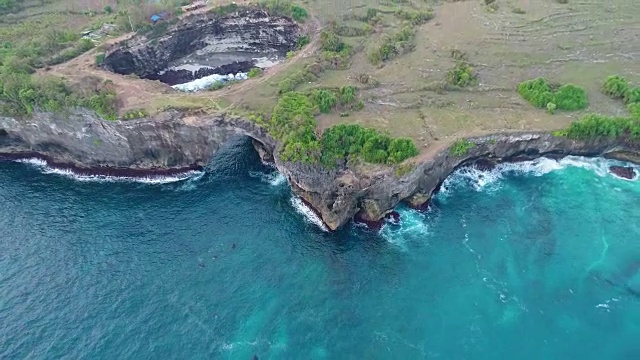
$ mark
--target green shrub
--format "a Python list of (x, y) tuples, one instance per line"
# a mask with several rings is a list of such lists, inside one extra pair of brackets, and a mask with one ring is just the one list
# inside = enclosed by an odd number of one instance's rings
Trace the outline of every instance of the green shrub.
[(635, 87), (626, 92), (624, 98), (625, 104), (640, 103), (640, 87)]
[(466, 139), (460, 139), (455, 142), (454, 142), (450, 148), (450, 153), (454, 156), (458, 156), (458, 157), (466, 155), (471, 148), (475, 147), (475, 143), (472, 142)]
[(572, 122), (568, 128), (563, 133), (568, 137), (574, 139), (590, 139), (600, 137), (619, 137), (628, 133), (637, 137), (640, 133), (638, 130), (640, 127), (639, 121), (630, 119), (631, 118), (613, 117), (605, 116), (597, 114), (587, 114), (579, 120)]
[(325, 51), (338, 52), (342, 51), (345, 47), (345, 43), (337, 36), (335, 32), (331, 31), (323, 31), (320, 38), (321, 44), (321, 50)]
[(447, 83), (451, 85), (456, 86), (463, 87), (471, 85), (475, 83), (477, 79), (472, 67), (467, 63), (463, 61), (458, 61), (454, 68), (448, 71), (446, 79)]
[(394, 12), (395, 16), (401, 19), (406, 20), (410, 22), (414, 25), (419, 25), (425, 23), (429, 20), (433, 18), (433, 11), (419, 11), (413, 10), (406, 8), (408, 9), (399, 9)]
[(105, 53), (100, 53), (95, 56), (96, 65), (99, 66), (101, 66), (103, 64), (105, 56)]
[(609, 76), (603, 84), (601, 88), (602, 93), (614, 99), (623, 99), (626, 93), (629, 91), (630, 87), (628, 82), (625, 77), (617, 76)]
[(226, 86), (225, 82), (219, 80), (214, 82), (205, 88), (209, 91), (214, 91), (219, 90), (225, 87)]
[(387, 61), (413, 50), (415, 46), (414, 42), (415, 34), (415, 29), (406, 25), (398, 32), (392, 36), (383, 36), (378, 45), (369, 51), (368, 56), (369, 61), (373, 64), (376, 65), (382, 62)]
[(148, 112), (144, 109), (133, 109), (128, 111), (123, 115), (122, 120), (130, 120), (148, 117), (149, 116)]
[(322, 89), (318, 89), (313, 91), (312, 96), (312, 100), (318, 107), (321, 113), (330, 113), (332, 108), (337, 104), (338, 100), (335, 93), (333, 91)]
[(305, 35), (297, 38), (296, 43), (296, 49), (299, 50), (303, 48), (310, 43), (310, 38), (306, 35)]
[(552, 102), (548, 102), (546, 108), (547, 106), (547, 113), (553, 115), (555, 111), (557, 107), (558, 106), (554, 103)]
[(219, 6), (213, 9), (213, 12), (219, 16), (224, 16), (235, 12), (238, 10), (238, 6), (235, 2), (230, 4), (226, 5)]
[(266, 8), (269, 12), (273, 14), (277, 14), (290, 17), (299, 22), (303, 22), (307, 19), (308, 15), (307, 11), (303, 8), (297, 5), (292, 4), (290, 1), (284, 0), (262, 0), (257, 4), (261, 7)]
[(295, 21), (299, 22), (303, 22), (307, 20), (308, 15), (307, 11), (303, 8), (297, 5), (292, 5), (291, 8), (291, 16)]
[(399, 163), (410, 157), (418, 155), (418, 151), (412, 140), (399, 138), (393, 139), (372, 129), (364, 128), (356, 124), (340, 124), (327, 129), (323, 134), (321, 141), (322, 147), (322, 163), (328, 166), (333, 166), (349, 157), (361, 158), (368, 162), (386, 164), (384, 163), (394, 164)]
[(356, 95), (356, 88), (352, 86), (345, 86), (340, 89), (340, 101), (342, 105), (350, 104), (351, 103), (355, 101)]
[(247, 74), (247, 77), (250, 78), (254, 78), (260, 76), (263, 72), (262, 68), (254, 67), (252, 68), (251, 68)]
[(110, 6), (108, 5), (104, 7), (104, 11), (105, 13), (110, 14), (113, 12), (113, 8)]
[(587, 96), (586, 92), (583, 88), (576, 86), (572, 84), (566, 84), (561, 86), (560, 86), (554, 95), (554, 99), (553, 103), (556, 104), (558, 109), (562, 110), (571, 111), (580, 110), (586, 108), (588, 104)]
[(518, 92), (523, 98), (536, 107), (541, 108), (546, 108), (549, 103), (555, 104), (558, 110), (574, 111), (586, 108), (588, 104), (586, 91), (582, 88), (572, 84), (567, 84), (560, 86), (555, 92), (544, 78), (538, 78), (531, 80), (525, 81), (519, 84), (518, 88)]
[(534, 106), (538, 108), (544, 108), (548, 103), (553, 102), (554, 98), (551, 88), (547, 82), (544, 78), (536, 78), (538, 79), (528, 80), (523, 82), (518, 85), (518, 93), (526, 100)]
[(632, 117), (636, 119), (640, 119), (640, 102), (635, 102), (637, 103), (632, 103), (628, 105), (628, 109), (631, 114)]

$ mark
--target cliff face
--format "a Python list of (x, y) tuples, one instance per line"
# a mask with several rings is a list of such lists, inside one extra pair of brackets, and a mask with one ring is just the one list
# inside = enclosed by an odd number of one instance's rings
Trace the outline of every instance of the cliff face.
[(413, 170), (400, 178), (393, 169), (381, 166), (361, 165), (343, 169), (326, 169), (322, 167), (282, 162), (276, 154), (277, 143), (265, 130), (251, 122), (227, 115), (187, 115), (174, 111), (165, 112), (154, 118), (123, 122), (105, 122), (89, 112), (79, 111), (66, 115), (38, 114), (28, 120), (0, 117), (0, 154), (11, 157), (42, 156), (60, 166), (72, 167), (76, 170), (97, 173), (140, 175), (151, 172), (170, 172), (206, 165), (220, 147), (231, 137), (241, 135), (250, 136), (263, 160), (275, 162), (278, 168), (288, 179), (294, 192), (305, 200), (317, 211), (329, 228), (336, 229), (350, 221), (356, 215), (366, 221), (377, 221), (404, 199), (416, 208), (424, 205), (443, 180), (457, 167), (479, 159), (492, 159), (496, 161), (515, 161), (534, 158), (547, 154), (564, 155), (606, 156), (632, 162), (640, 162), (640, 144), (617, 139), (599, 139), (591, 141), (575, 141), (542, 133), (501, 135), (469, 139), (477, 144), (463, 156), (452, 156), (447, 148), (431, 158), (417, 164)]
[[(212, 13), (190, 16), (170, 27), (165, 34), (155, 39), (139, 36), (117, 46), (105, 54), (103, 65), (105, 69), (121, 74), (135, 74), (143, 78), (155, 79), (175, 61), (194, 53), (211, 54), (211, 58), (226, 54), (234, 54), (233, 58), (238, 60), (238, 53), (245, 53), (249, 54), (245, 60), (249, 60), (258, 53), (284, 53), (295, 48), (300, 29), (295, 22), (288, 18), (268, 15), (264, 10), (248, 8), (221, 17)], [(235, 65), (220, 60), (215, 66), (230, 66), (236, 71), (249, 69), (237, 69), (239, 62), (233, 61)], [(252, 68), (250, 63), (244, 67)]]
[(250, 122), (235, 117), (224, 115), (210, 115), (188, 116), (175, 111), (164, 112), (153, 118), (122, 122), (109, 122), (99, 119), (92, 112), (79, 111), (69, 114), (60, 114), (40, 113), (28, 120), (0, 117), (0, 154), (10, 154), (14, 157), (36, 154), (62, 166), (72, 167), (81, 171), (119, 173), (127, 173), (178, 170), (206, 165), (215, 153), (230, 137), (244, 135), (254, 138), (268, 151), (272, 152), (277, 144), (263, 129)]
[(469, 150), (464, 156), (453, 156), (447, 148), (433, 158), (417, 164), (414, 170), (401, 177), (397, 177), (394, 170), (382, 167), (371, 167), (328, 171), (320, 168), (279, 163), (278, 168), (285, 173), (291, 184), (293, 191), (314, 207), (329, 228), (336, 229), (349, 221), (356, 215), (364, 221), (376, 221), (382, 218), (401, 201), (405, 200), (415, 207), (423, 206), (446, 177), (458, 167), (464, 164), (480, 158), (488, 158), (497, 161), (515, 161), (535, 158), (546, 154), (567, 155), (602, 156), (637, 162), (639, 160), (640, 146), (616, 139), (601, 139), (590, 141), (575, 141), (542, 133), (532, 134), (500, 135), (469, 139), (478, 145)]

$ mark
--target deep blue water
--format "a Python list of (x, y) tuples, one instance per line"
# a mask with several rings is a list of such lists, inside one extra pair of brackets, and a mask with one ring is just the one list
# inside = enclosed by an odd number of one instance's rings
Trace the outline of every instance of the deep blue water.
[(459, 172), (448, 179), (428, 212), (422, 214), (401, 207), (402, 225), (387, 225), (378, 234), (353, 225), (335, 234), (326, 233), (295, 209), (289, 188), (278, 174), (261, 165), (244, 140), (221, 152), (204, 175), (170, 184), (77, 181), (57, 174), (46, 174), (30, 164), (0, 163), (0, 359), (253, 359), (352, 359), (640, 359), (640, 182), (620, 180), (607, 173), (605, 160), (573, 158), (560, 161), (543, 160), (488, 173)]

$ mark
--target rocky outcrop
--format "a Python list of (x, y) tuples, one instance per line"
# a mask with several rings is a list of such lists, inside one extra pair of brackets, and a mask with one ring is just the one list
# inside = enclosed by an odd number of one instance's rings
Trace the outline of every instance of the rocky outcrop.
[(603, 138), (590, 141), (576, 141), (544, 133), (496, 135), (469, 139), (475, 144), (464, 156), (453, 156), (447, 148), (433, 157), (417, 163), (412, 171), (399, 178), (390, 167), (360, 164), (338, 169), (329, 169), (319, 166), (285, 162), (275, 156), (277, 143), (262, 127), (241, 118), (222, 114), (185, 114), (175, 111), (167, 111), (153, 118), (122, 122), (107, 122), (99, 119), (92, 113), (79, 110), (71, 114), (59, 115), (39, 113), (28, 120), (0, 117), (0, 153), (14, 157), (38, 156), (43, 157), (57, 165), (96, 173), (142, 175), (151, 172), (181, 171), (206, 165), (221, 146), (231, 137), (241, 135), (250, 136), (263, 161), (274, 161), (279, 171), (287, 177), (293, 191), (315, 210), (328, 227), (335, 230), (350, 221), (355, 216), (363, 223), (377, 224), (401, 201), (407, 201), (414, 208), (424, 208), (433, 192), (457, 167), (470, 164), (487, 170), (499, 162), (533, 159), (541, 156), (560, 157), (566, 155), (603, 156), (627, 161), (637, 159), (640, 152), (640, 144), (618, 139)]
[(611, 166), (609, 169), (610, 172), (619, 177), (630, 180), (634, 179), (636, 177), (636, 173), (634, 168), (632, 167), (616, 166)]
[(70, 114), (38, 113), (28, 120), (0, 117), (0, 155), (15, 157), (39, 156), (59, 166), (72, 168), (78, 171), (97, 173), (137, 175), (161, 172), (175, 172), (206, 165), (218, 149), (232, 137), (245, 135), (255, 139), (266, 152), (272, 153), (276, 145), (275, 140), (263, 129), (253, 123), (240, 118), (222, 114), (214, 115), (199, 114), (195, 115), (184, 114), (177, 111), (167, 111), (152, 118), (127, 121), (110, 122), (99, 119), (94, 113), (80, 110)]
[[(231, 72), (246, 71), (253, 67), (252, 58), (257, 54), (283, 54), (295, 48), (300, 29), (295, 22), (288, 18), (279, 16), (272, 16), (263, 10), (256, 8), (244, 8), (221, 17), (212, 12), (187, 17), (169, 28), (164, 35), (152, 39), (150, 35), (136, 37), (116, 46), (105, 54), (103, 65), (105, 69), (124, 75), (133, 74), (152, 80), (170, 78), (174, 80), (171, 74), (166, 74), (165, 70), (178, 60), (195, 53), (200, 55), (207, 54), (215, 64), (212, 68), (226, 69)], [(215, 57), (224, 57), (225, 53), (233, 56), (226, 56), (227, 62), (223, 60), (215, 61)], [(212, 71), (198, 73), (199, 77), (210, 75)], [(246, 53), (245, 62), (239, 61), (242, 53)], [(177, 71), (175, 76), (184, 77)], [(241, 64), (247, 69), (239, 68)]]
[(424, 207), (432, 194), (450, 173), (458, 167), (482, 159), (477, 166), (490, 169), (492, 163), (504, 161), (519, 161), (536, 158), (545, 155), (553, 156), (570, 155), (599, 156), (604, 155), (615, 158), (622, 158), (616, 154), (625, 154), (624, 160), (628, 160), (631, 154), (640, 154), (640, 147), (636, 144), (614, 139), (599, 139), (591, 141), (576, 141), (543, 133), (523, 134), (500, 135), (470, 139), (475, 145), (463, 156), (454, 156), (446, 149), (434, 157), (417, 164), (413, 171), (399, 178), (392, 169), (381, 167), (359, 166), (338, 170), (328, 170), (316, 167), (279, 163), (278, 168), (282, 170), (290, 181), (293, 191), (314, 207), (329, 228), (336, 229), (349, 221), (356, 215), (361, 222), (374, 222), (381, 219), (401, 201), (406, 199), (414, 209)]

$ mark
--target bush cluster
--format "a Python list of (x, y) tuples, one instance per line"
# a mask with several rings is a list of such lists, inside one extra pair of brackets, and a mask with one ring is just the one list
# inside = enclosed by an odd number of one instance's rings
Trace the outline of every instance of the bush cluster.
[(333, 31), (323, 31), (320, 38), (322, 54), (324, 62), (334, 69), (345, 69), (349, 64), (349, 60), (352, 54), (352, 48), (347, 44)]
[(320, 138), (316, 133), (317, 123), (313, 115), (316, 109), (326, 113), (339, 104), (343, 105), (356, 104), (356, 89), (350, 86), (346, 86), (337, 90), (321, 89), (315, 90), (309, 95), (298, 92), (289, 92), (280, 97), (270, 119), (266, 124), (270, 132), (282, 142), (281, 154), (282, 160), (307, 163), (318, 163), (333, 168), (350, 157), (360, 158), (367, 162), (391, 164), (399, 163), (409, 157), (417, 155), (418, 151), (412, 141), (408, 139), (393, 139), (372, 129), (367, 129), (357, 125), (338, 125), (327, 129)]
[(250, 78), (254, 78), (260, 76), (263, 72), (262, 68), (254, 67), (252, 68), (251, 68), (247, 74), (247, 77)]
[(260, 7), (266, 8), (269, 12), (273, 14), (277, 14), (290, 17), (296, 21), (301, 23), (306, 21), (308, 17), (308, 12), (304, 8), (294, 4), (287, 0), (262, 0), (258, 3)]
[(408, 26), (406, 26), (397, 33), (392, 36), (384, 35), (379, 45), (372, 49), (368, 53), (368, 59), (372, 64), (377, 65), (383, 62), (388, 61), (396, 57), (406, 53), (414, 49), (415, 47), (414, 41), (415, 35), (415, 30)]
[(468, 86), (474, 84), (477, 80), (477, 76), (471, 66), (467, 62), (463, 61), (458, 61), (453, 69), (452, 69), (447, 72), (446, 79), (447, 83), (454, 86), (463, 87)]
[(475, 147), (475, 143), (472, 142), (466, 139), (460, 139), (455, 142), (454, 142), (450, 148), (450, 153), (454, 156), (462, 156), (466, 155), (471, 148)]
[(148, 112), (144, 109), (133, 109), (128, 111), (122, 116), (122, 120), (130, 120), (142, 118), (147, 117), (149, 116)]
[(630, 89), (630, 85), (626, 78), (619, 76), (609, 76), (603, 84), (601, 88), (602, 93), (614, 99), (623, 99)]
[(324, 165), (330, 166), (334, 166), (350, 157), (362, 158), (365, 162), (384, 164), (398, 164), (406, 159), (417, 155), (418, 151), (411, 139), (401, 138), (397, 138), (393, 139), (372, 129), (362, 127), (356, 124), (340, 124), (327, 129), (322, 136), (321, 141), (321, 148), (322, 150), (321, 161)]
[(632, 88), (626, 78), (617, 75), (615, 76), (609, 76), (603, 84), (601, 90), (604, 94), (614, 99), (623, 100), (627, 106), (633, 118), (637, 118), (640, 117), (640, 87), (636, 87)]
[(22, 116), (29, 115), (38, 109), (44, 111), (58, 112), (71, 107), (85, 107), (93, 110), (105, 119), (113, 120), (117, 118), (116, 96), (114, 90), (100, 89), (91, 94), (83, 95), (73, 92), (60, 78), (32, 78), (28, 73), (14, 72), (8, 73), (0, 71), (0, 113), (12, 116)]
[(558, 133), (558, 135), (564, 135), (570, 138), (577, 139), (590, 139), (600, 137), (618, 137), (626, 135), (634, 139), (640, 139), (640, 120), (636, 118), (613, 117), (596, 114), (589, 114), (576, 121), (572, 122), (567, 129)]
[[(534, 106), (540, 108), (554, 109), (572, 111), (583, 109), (587, 107), (588, 101), (586, 91), (582, 88), (572, 84), (565, 84), (560, 86), (555, 89), (543, 78), (538, 78), (532, 80), (524, 81), (518, 85), (518, 93), (526, 100)], [(556, 105), (554, 106), (548, 106), (549, 103)]]
[(407, 8), (401, 8), (395, 11), (395, 16), (401, 19), (408, 21), (414, 25), (418, 25), (423, 24), (434, 17), (433, 11), (427, 10), (429, 11), (420, 11), (414, 10)]
[(310, 39), (309, 36), (305, 35), (298, 37), (296, 41), (296, 50), (299, 50), (303, 48), (310, 43)]

